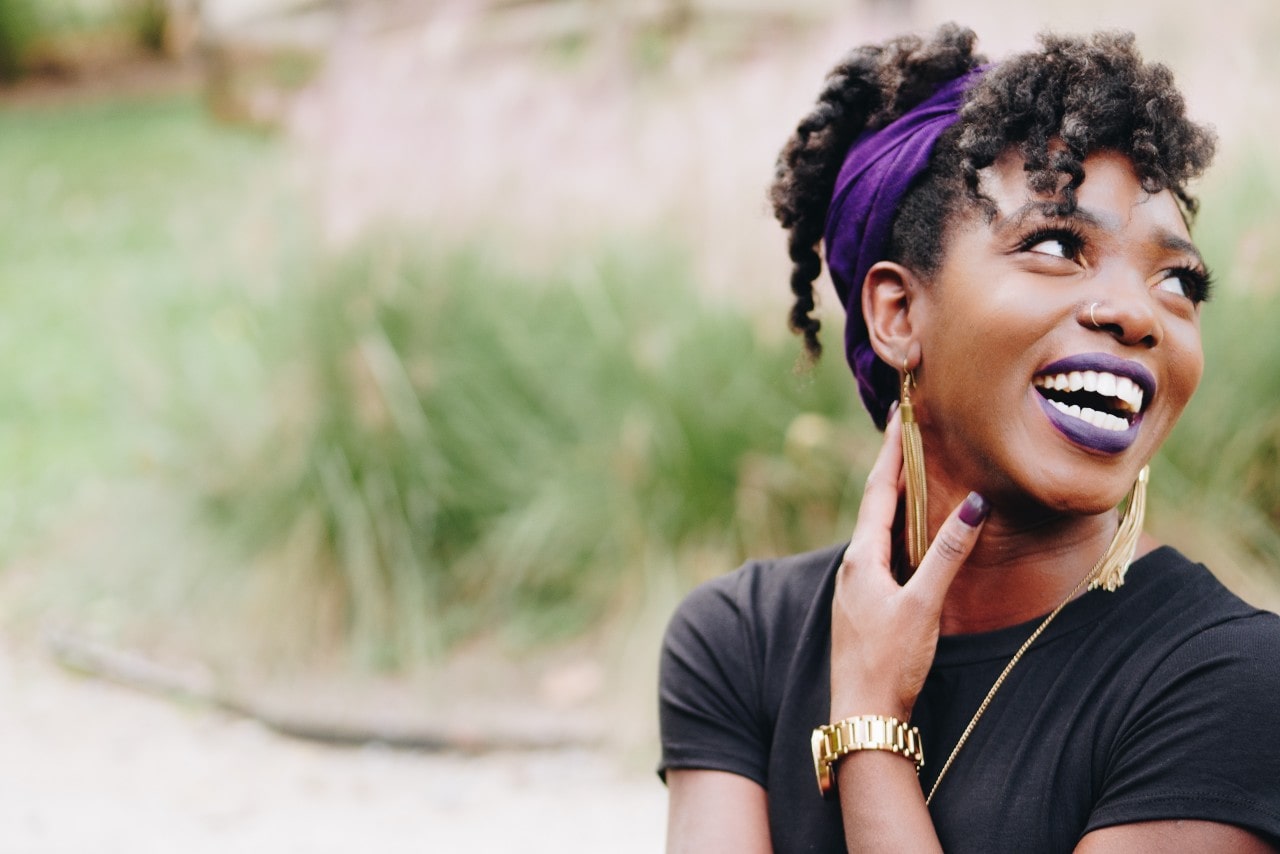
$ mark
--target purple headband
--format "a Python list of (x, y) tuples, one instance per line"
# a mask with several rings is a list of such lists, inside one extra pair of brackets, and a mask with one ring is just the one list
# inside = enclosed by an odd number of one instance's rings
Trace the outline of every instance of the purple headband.
[(972, 70), (940, 87), (933, 95), (882, 129), (867, 131), (855, 140), (845, 157), (828, 210), (824, 239), (827, 266), (847, 315), (845, 334), (845, 356), (858, 382), (860, 395), (876, 424), (883, 429), (890, 405), (898, 396), (898, 370), (882, 362), (871, 347), (861, 305), (861, 291), (869, 268), (885, 258), (891, 227), (899, 205), (911, 183), (927, 166), (936, 142), (943, 132), (957, 121), (965, 92), (988, 65)]

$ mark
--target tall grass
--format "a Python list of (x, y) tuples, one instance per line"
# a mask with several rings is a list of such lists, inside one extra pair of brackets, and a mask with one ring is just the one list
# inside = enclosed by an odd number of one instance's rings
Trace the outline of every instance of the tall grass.
[(722, 571), (746, 552), (781, 552), (835, 538), (862, 447), (875, 434), (849, 435), (834, 425), (850, 422), (851, 388), (836, 365), (799, 378), (793, 370), (794, 348), (788, 340), (758, 334), (754, 320), (729, 305), (701, 302), (685, 278), (678, 254), (658, 247), (599, 252), (541, 280), (514, 274), (478, 250), (423, 254), (384, 244), (347, 259), (276, 315), (287, 331), (277, 342), (265, 338), (276, 406), (253, 450), (230, 466), (220, 449), (209, 482), (211, 507), (253, 549), (273, 550), (305, 539), (317, 584), (338, 584), (348, 605), (348, 631), (366, 660), (393, 662), (424, 655), (483, 626), (504, 625), (509, 638), (565, 636), (587, 627), (622, 596), (642, 594), (643, 568), (654, 556), (710, 549), (723, 556)]

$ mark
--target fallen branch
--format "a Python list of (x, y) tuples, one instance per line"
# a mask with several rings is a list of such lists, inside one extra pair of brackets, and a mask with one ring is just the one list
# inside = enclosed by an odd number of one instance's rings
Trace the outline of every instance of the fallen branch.
[(324, 720), (307, 716), (283, 714), (234, 695), (218, 686), (217, 681), (206, 668), (179, 669), (161, 664), (142, 656), (62, 631), (46, 637), (46, 644), (54, 660), (66, 670), (174, 701), (198, 705), (257, 722), (283, 736), (326, 745), (349, 747), (378, 746), (401, 751), (468, 753), (545, 750), (590, 747), (600, 740), (592, 734), (538, 725), (525, 715), (514, 715), (498, 724), (478, 722), (464, 726), (422, 721), (411, 724), (388, 725), (369, 721)]

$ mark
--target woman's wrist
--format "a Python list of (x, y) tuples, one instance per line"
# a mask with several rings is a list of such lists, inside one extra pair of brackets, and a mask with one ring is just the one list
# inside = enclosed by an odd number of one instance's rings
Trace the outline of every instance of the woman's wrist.
[(872, 693), (862, 691), (838, 692), (833, 685), (830, 707), (830, 722), (834, 723), (852, 717), (863, 715), (877, 715), (896, 718), (904, 722), (909, 721), (914, 703), (905, 703), (899, 698), (893, 697), (892, 692)]
[(858, 715), (815, 728), (811, 740), (812, 755), (819, 789), (824, 796), (829, 795), (835, 783), (835, 766), (848, 755), (861, 751), (885, 751), (902, 757), (912, 763), (918, 772), (924, 761), (921, 737), (918, 729), (897, 718), (877, 715)]

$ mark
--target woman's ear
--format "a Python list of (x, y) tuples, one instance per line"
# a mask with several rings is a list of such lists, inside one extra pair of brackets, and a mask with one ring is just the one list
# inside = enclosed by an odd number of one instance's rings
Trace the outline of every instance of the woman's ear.
[(910, 270), (894, 262), (883, 261), (877, 263), (867, 272), (862, 291), (862, 309), (872, 347), (881, 360), (893, 367), (900, 368), (906, 360), (919, 362), (919, 346), (912, 323), (911, 305), (919, 289), (919, 281)]

